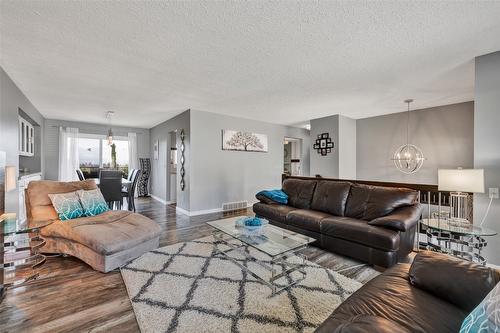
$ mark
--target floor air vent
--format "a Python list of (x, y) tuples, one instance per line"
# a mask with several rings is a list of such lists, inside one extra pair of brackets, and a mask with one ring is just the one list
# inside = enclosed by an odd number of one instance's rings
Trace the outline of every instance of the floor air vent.
[(248, 206), (248, 202), (246, 201), (241, 201), (237, 202), (223, 203), (222, 207), (222, 211), (231, 211), (235, 210), (246, 209)]

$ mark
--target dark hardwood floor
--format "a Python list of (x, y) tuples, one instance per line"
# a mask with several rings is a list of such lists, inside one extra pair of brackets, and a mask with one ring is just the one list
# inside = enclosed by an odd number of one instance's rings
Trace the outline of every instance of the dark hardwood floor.
[[(40, 278), (24, 286), (8, 289), (5, 298), (0, 305), (0, 332), (140, 332), (119, 270), (105, 274), (95, 271), (78, 259), (60, 256), (49, 258), (41, 271)], [(251, 209), (230, 213), (219, 213), (193, 217), (177, 214), (174, 206), (166, 206), (152, 199), (142, 198), (137, 201), (138, 212), (156, 221), (162, 228), (160, 247), (210, 235), (212, 229), (205, 222), (225, 217), (252, 214)], [(310, 260), (323, 266), (335, 269), (346, 269), (341, 273), (364, 283), (378, 274), (372, 267), (353, 267), (358, 263), (310, 246), (306, 253)]]

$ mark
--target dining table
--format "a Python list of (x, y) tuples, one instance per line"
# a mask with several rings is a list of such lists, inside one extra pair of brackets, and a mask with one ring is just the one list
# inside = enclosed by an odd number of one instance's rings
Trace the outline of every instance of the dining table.
[[(128, 190), (130, 186), (131, 186), (133, 182), (132, 181), (125, 178), (122, 178), (122, 186), (126, 187)], [(99, 178), (98, 178), (88, 178), (94, 181), (99, 188), (100, 180)]]

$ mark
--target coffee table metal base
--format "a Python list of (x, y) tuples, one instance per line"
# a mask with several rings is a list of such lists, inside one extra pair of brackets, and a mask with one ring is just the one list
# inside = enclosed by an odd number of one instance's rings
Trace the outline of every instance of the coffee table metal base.
[[(218, 230), (214, 230), (212, 234), (216, 241), (216, 245), (217, 253), (222, 255), (230, 260), (251, 275), (267, 286), (272, 290), (272, 297), (281, 291), (290, 287), (304, 280), (306, 276), (305, 265), (307, 256), (302, 253), (308, 246), (307, 244), (276, 256), (272, 257), (262, 252), (258, 252), (270, 260), (264, 260), (257, 258), (245, 250), (249, 246), (235, 238), (230, 236)], [(269, 278), (263, 277), (259, 274), (229, 255), (228, 253), (233, 251), (237, 252), (266, 270), (271, 274)], [(286, 260), (292, 257), (296, 257), (300, 259), (300, 263), (291, 263)], [(302, 276), (297, 279), (292, 278), (293, 272), (299, 272)], [(282, 278), (288, 279), (289, 282), (285, 284), (275, 282)], [(220, 249), (219, 245), (223, 244), (228, 249)], [(234, 245), (234, 242), (239, 243)]]

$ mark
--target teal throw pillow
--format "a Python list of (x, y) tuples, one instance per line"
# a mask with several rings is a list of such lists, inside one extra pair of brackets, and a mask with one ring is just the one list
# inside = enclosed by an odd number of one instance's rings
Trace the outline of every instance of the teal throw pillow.
[(76, 191), (74, 192), (54, 194), (48, 194), (54, 208), (58, 214), (61, 221), (69, 220), (78, 218), (84, 216), (84, 211)]
[(459, 333), (475, 333), (500, 332), (500, 282), (495, 287), (485, 298), (464, 320)]
[(109, 210), (109, 208), (102, 194), (99, 189), (90, 190), (88, 191), (82, 190), (76, 191), (79, 197), (84, 211), (84, 215), (88, 217), (91, 216), (95, 216), (103, 213)]

